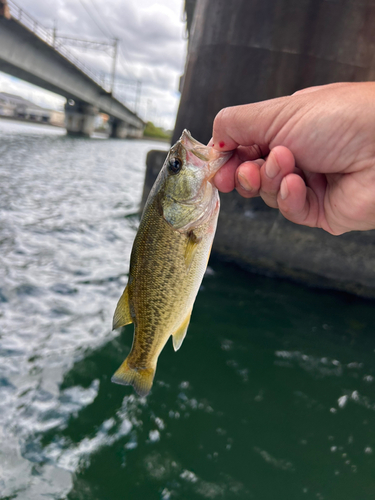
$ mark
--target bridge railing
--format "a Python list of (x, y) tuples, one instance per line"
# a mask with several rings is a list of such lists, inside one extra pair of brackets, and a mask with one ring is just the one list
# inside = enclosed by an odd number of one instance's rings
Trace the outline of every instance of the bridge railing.
[(99, 85), (107, 91), (109, 90), (103, 87), (103, 77), (102, 75), (91, 70), (64, 46), (62, 42), (55, 38), (53, 34), (53, 30), (45, 28), (43, 25), (31, 16), (23, 9), (16, 4), (13, 0), (7, 0), (11, 16), (32, 32), (46, 43), (52, 47), (76, 66)]

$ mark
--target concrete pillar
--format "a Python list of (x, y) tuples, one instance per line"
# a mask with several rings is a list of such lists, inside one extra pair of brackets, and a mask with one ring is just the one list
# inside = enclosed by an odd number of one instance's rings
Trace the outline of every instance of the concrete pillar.
[(375, 60), (374, 56), (375, 36), (375, 2), (338, 0), (198, 0), (195, 8), (194, 19), (190, 21), (191, 29), (189, 46), (180, 104), (172, 143), (176, 142), (184, 128), (189, 129), (194, 137), (202, 142), (207, 142), (211, 137), (213, 119), (218, 111), (224, 107), (259, 101), (290, 94), (305, 87), (341, 81), (363, 81), (375, 79)]
[(129, 138), (142, 138), (143, 134), (143, 128), (137, 128), (121, 120), (116, 119), (112, 118), (111, 122), (110, 120), (111, 130), (110, 137), (115, 138), (122, 138), (120, 139)]
[(119, 138), (123, 139), (129, 136), (129, 128), (127, 124), (124, 121), (113, 118), (110, 120), (111, 130), (110, 137), (115, 138)]
[(68, 135), (90, 137), (95, 128), (95, 120), (99, 110), (95, 107), (81, 102), (74, 102), (72, 103), (68, 101), (65, 105), (65, 125)]
[(137, 128), (133, 127), (130, 132), (129, 137), (134, 138), (135, 138), (139, 139), (143, 137), (144, 128)]

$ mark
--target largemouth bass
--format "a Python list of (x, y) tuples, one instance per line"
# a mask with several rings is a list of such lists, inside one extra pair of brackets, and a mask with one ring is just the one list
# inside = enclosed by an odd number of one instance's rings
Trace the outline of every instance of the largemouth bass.
[(114, 329), (134, 322), (134, 337), (131, 352), (112, 377), (113, 382), (132, 386), (141, 397), (149, 394), (153, 381), (158, 357), (170, 336), (172, 336), (174, 349), (179, 349), (186, 334), (194, 302), (206, 269), (216, 228), (220, 205), (218, 191), (211, 181), (218, 170), (229, 158), (232, 153), (221, 153), (198, 142), (185, 130), (181, 137), (171, 149), (150, 193), (146, 203), (132, 250), (128, 283), (118, 303), (114, 314), (113, 325)]

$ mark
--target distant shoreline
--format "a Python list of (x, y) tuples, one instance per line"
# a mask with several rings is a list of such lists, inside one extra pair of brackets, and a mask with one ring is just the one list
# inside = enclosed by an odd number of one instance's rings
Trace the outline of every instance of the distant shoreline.
[(6, 121), (14, 121), (24, 123), (28, 123), (32, 124), (39, 125), (49, 126), (57, 128), (64, 128), (64, 126), (51, 123), (41, 122), (33, 120), (23, 118), (19, 117), (9, 116), (0, 115), (0, 119), (4, 119)]
[[(60, 129), (64, 129), (64, 126), (48, 123), (43, 122), (39, 122), (32, 120), (16, 117), (6, 116), (0, 115), (0, 120), (4, 118), (4, 121), (13, 121), (21, 123), (31, 124), (35, 125), (48, 126)], [(170, 144), (170, 139), (166, 139), (147, 136), (144, 136), (140, 138), (127, 138), (125, 139), (138, 140), (148, 140), (157, 142), (161, 142), (165, 143)], [(99, 134), (108, 137), (106, 133), (101, 129), (99, 129), (94, 131), (95, 134)]]

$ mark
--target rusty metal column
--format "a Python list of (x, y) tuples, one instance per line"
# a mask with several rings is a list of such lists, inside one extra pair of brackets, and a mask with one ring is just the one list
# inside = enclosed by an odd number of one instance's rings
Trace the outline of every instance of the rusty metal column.
[(350, 2), (343, 0), (242, 0), (197, 0), (190, 41), (180, 105), (173, 138), (173, 142), (178, 138), (184, 128), (188, 128), (198, 140), (205, 142), (210, 140), (213, 118), (222, 107), (258, 101), (289, 94), (304, 87), (340, 81), (359, 81), (375, 79), (375, 2)]
[(10, 19), (11, 17), (8, 4), (7, 5), (7, 0), (0, 0), (0, 17), (5, 17), (6, 19)]

